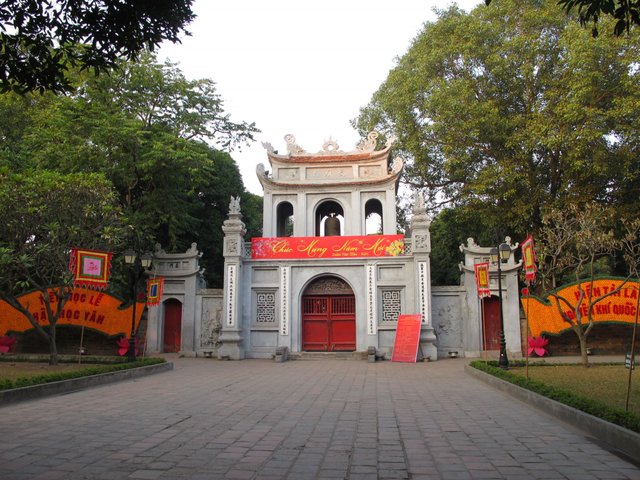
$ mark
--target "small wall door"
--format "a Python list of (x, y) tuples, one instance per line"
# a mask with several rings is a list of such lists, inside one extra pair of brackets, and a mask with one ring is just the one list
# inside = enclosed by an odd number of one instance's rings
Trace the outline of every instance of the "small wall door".
[(500, 350), (500, 334), (501, 330), (500, 319), (500, 300), (496, 295), (482, 299), (483, 311), (483, 350)]
[(355, 297), (351, 295), (329, 296), (304, 296), (302, 300), (302, 350), (307, 351), (324, 351), (328, 352), (341, 351), (356, 351), (355, 301)]
[(168, 299), (164, 304), (164, 320), (163, 343), (163, 352), (168, 353), (175, 353), (180, 351), (181, 347), (181, 329), (182, 307), (182, 303), (174, 299)]

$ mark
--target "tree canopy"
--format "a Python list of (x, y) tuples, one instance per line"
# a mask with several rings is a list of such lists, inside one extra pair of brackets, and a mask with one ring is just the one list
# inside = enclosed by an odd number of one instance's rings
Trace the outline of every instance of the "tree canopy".
[[(102, 174), (65, 174), (42, 170), (31, 170), (20, 173), (11, 173), (0, 171), (0, 230), (0, 298), (21, 312), (48, 342), (51, 349), (51, 363), (57, 363), (57, 355), (55, 339), (57, 320), (71, 292), (73, 277), (68, 268), (70, 248), (79, 247), (108, 250), (120, 247), (128, 229), (117, 205), (115, 191)], [(21, 305), (16, 298), (29, 290), (39, 290), (50, 325), (47, 332), (30, 312), (28, 306)], [(48, 292), (50, 288), (57, 302), (51, 302)]]
[[(109, 75), (96, 77), (76, 71), (71, 72), (78, 87), (67, 96), (5, 94), (0, 97), (0, 165), (15, 172), (36, 169), (61, 172), (65, 174), (101, 172), (116, 192), (116, 201), (145, 248), (158, 242), (168, 251), (184, 251), (195, 241), (204, 253), (202, 261), (210, 286), (221, 286), (222, 246), (221, 224), (226, 217), (230, 195), (247, 197), (238, 167), (230, 154), (225, 151), (249, 142), (258, 130), (254, 124), (232, 121), (223, 109), (223, 102), (211, 80), (186, 80), (178, 68), (171, 64), (158, 65), (152, 55), (144, 55), (136, 62), (125, 62)], [(259, 223), (260, 219), (248, 219), (249, 222)]]
[[(613, 32), (617, 35), (629, 32), (632, 26), (640, 26), (640, 2), (636, 1), (620, 0), (558, 0), (557, 4), (565, 9), (568, 14), (572, 12), (577, 13), (580, 22), (583, 26), (589, 23), (592, 23), (592, 35), (597, 37), (599, 33), (598, 26), (601, 17), (608, 16), (616, 20), (614, 25)], [(486, 5), (490, 4), (493, 0), (485, 0)]]
[(479, 218), (490, 231), (500, 226), (514, 237), (541, 228), (543, 207), (564, 208), (568, 205), (593, 200), (611, 205), (630, 217), (638, 216), (638, 197), (630, 192), (637, 190), (639, 177), (640, 45), (636, 31), (621, 37), (602, 35), (594, 39), (551, 1), (500, 0), (467, 13), (454, 6), (440, 13), (437, 21), (427, 24), (354, 122), (362, 134), (373, 129), (396, 136), (399, 152), (408, 162), (405, 180), (414, 188), (427, 190), (430, 206), (436, 210), (444, 205), (467, 209)]
[(165, 40), (177, 42), (181, 33), (185, 33), (185, 27), (195, 16), (190, 8), (194, 0), (68, 0), (63, 2), (54, 0), (4, 0), (0, 6), (0, 49), (2, 61), (0, 69), (0, 91), (5, 92), (11, 90), (21, 93), (29, 91), (43, 91), (61, 92), (73, 90), (73, 84), (68, 74), (69, 66), (93, 70), (97, 73), (110, 71), (122, 59), (133, 60), (145, 49), (152, 50)]

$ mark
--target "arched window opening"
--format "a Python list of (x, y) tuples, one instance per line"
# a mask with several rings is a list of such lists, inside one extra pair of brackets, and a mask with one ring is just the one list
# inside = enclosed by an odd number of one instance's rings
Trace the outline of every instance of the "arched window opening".
[(375, 198), (370, 200), (365, 203), (365, 235), (371, 235), (382, 234), (384, 230), (383, 227), (383, 217), (382, 215), (383, 211), (381, 202)]
[(344, 226), (345, 222), (343, 209), (336, 201), (325, 201), (319, 205), (316, 211), (315, 226), (316, 236), (340, 236), (344, 235)]
[(287, 202), (283, 202), (278, 205), (276, 214), (277, 218), (276, 232), (276, 236), (281, 237), (289, 237), (293, 235), (294, 226), (293, 207), (291, 203)]

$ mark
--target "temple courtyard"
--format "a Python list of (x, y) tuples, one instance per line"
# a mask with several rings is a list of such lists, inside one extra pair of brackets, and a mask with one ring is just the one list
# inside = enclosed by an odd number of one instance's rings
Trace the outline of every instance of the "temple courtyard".
[(222, 360), (169, 357), (175, 370), (138, 379), (0, 407), (3, 433), (0, 437), (0, 476), (3, 480), (68, 479), (193, 479), (504, 479), (640, 479), (640, 468), (598, 445), (595, 440), (552, 417), (489, 386), (464, 372), (465, 358), (413, 364), (330, 359), (289, 361), (282, 364), (267, 360), (226, 361)]

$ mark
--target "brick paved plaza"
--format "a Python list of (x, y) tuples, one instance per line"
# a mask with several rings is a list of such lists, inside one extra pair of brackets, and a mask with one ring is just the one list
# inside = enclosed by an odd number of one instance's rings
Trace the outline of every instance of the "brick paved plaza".
[(597, 446), (579, 432), (463, 373), (464, 359), (414, 364), (344, 360), (293, 361), (281, 364), (263, 360), (228, 362), (206, 359), (173, 359), (176, 368), (171, 372), (0, 408), (2, 431), (0, 439), (0, 479), (177, 479), (404, 479), (640, 479), (640, 469)]

